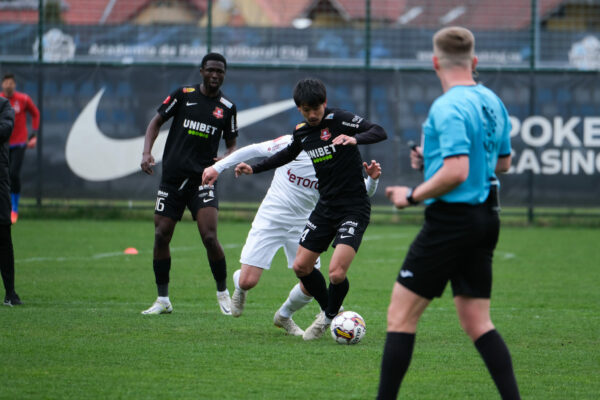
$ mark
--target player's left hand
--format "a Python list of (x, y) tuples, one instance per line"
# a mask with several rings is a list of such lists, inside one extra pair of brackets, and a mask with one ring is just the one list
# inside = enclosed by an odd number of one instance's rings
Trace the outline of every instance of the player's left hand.
[(37, 136), (35, 135), (28, 139), (27, 146), (25, 146), (29, 149), (35, 148), (37, 143)]
[(247, 164), (242, 162), (237, 165), (234, 170), (236, 178), (243, 174), (249, 174), (247, 175), (253, 174), (253, 171), (251, 167)]
[(368, 165), (366, 162), (363, 162), (363, 166), (368, 176), (370, 176), (373, 180), (377, 180), (381, 175), (381, 168), (380, 163), (376, 162), (375, 160), (371, 160), (371, 164)]
[(399, 209), (402, 209), (409, 206), (408, 200), (406, 198), (407, 193), (410, 188), (406, 186), (388, 186), (385, 191), (386, 197), (390, 200), (393, 205)]
[(202, 184), (205, 185), (214, 185), (219, 175), (219, 173), (215, 168), (211, 166), (212, 167), (205, 168), (202, 175)]
[(343, 146), (350, 145), (356, 145), (357, 143), (356, 139), (354, 137), (343, 134), (336, 137), (332, 140), (332, 144), (337, 145), (345, 145)]

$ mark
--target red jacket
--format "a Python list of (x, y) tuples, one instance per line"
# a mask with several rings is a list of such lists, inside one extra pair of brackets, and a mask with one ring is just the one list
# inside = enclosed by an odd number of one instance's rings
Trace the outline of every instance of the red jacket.
[[(39, 111), (31, 99), (27, 94), (15, 91), (12, 97), (8, 98), (15, 113), (14, 128), (9, 141), (9, 146), (24, 144), (28, 142), (27, 121), (26, 113), (30, 114), (32, 118), (32, 130), (39, 130), (40, 115)], [(4, 93), (0, 93), (0, 96), (6, 97)]]

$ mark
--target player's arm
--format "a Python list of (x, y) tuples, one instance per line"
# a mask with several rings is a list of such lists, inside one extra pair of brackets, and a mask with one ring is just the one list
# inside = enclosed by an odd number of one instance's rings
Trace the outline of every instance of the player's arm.
[(152, 119), (148, 125), (146, 130), (142, 157), (141, 168), (144, 172), (150, 175), (154, 173), (152, 168), (155, 164), (155, 160), (151, 153), (153, 145), (157, 137), (158, 137), (160, 128), (164, 123), (166, 121), (162, 115), (158, 112)]
[(264, 157), (273, 154), (269, 152), (271, 140), (260, 143), (253, 144), (243, 147), (231, 153), (210, 167), (206, 168), (203, 173), (203, 184), (213, 184), (218, 179), (218, 175), (227, 169), (235, 165), (237, 165), (247, 160), (258, 157)]
[(277, 168), (294, 160), (302, 150), (300, 141), (295, 136), (291, 143), (280, 151), (256, 164), (248, 165), (243, 163), (237, 166), (235, 171), (237, 177), (241, 174), (254, 174)]
[(34, 148), (37, 142), (37, 135), (39, 130), (40, 120), (40, 113), (38, 109), (33, 102), (31, 98), (27, 95), (27, 100), (25, 106), (25, 110), (31, 115), (32, 121), (32, 130), (28, 136), (27, 148)]
[(501, 156), (499, 157), (496, 165), (495, 172), (496, 174), (503, 173), (507, 172), (510, 169), (511, 165), (512, 157), (510, 154), (506, 156)]
[(0, 103), (0, 143), (7, 143), (12, 133), (14, 125), (14, 111), (10, 105), (9, 101), (5, 100)]
[(377, 189), (378, 183), (379, 178), (381, 174), (381, 168), (380, 163), (376, 162), (375, 160), (371, 160), (370, 165), (363, 161), (363, 165), (367, 174), (367, 178), (364, 180), (368, 196), (371, 197), (373, 196)]
[[(387, 138), (387, 134), (383, 128), (351, 113), (343, 112), (345, 113), (340, 114), (340, 118), (347, 123), (344, 128), (347, 133), (338, 136), (331, 142), (335, 145), (347, 145), (370, 144), (376, 143), (384, 140)], [(357, 120), (359, 122), (351, 122)]]
[[(467, 179), (469, 172), (469, 159), (468, 155), (458, 155), (445, 158), (442, 167), (429, 179), (412, 189), (412, 198), (415, 204), (429, 198), (436, 198), (449, 192), (461, 184)], [(412, 205), (407, 198), (410, 188), (405, 186), (392, 186), (386, 188), (386, 195), (395, 206), (400, 209)]]

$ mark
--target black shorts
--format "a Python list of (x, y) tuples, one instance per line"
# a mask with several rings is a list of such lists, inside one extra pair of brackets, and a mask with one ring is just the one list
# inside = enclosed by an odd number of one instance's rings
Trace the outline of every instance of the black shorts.
[(348, 206), (338, 206), (334, 207), (324, 206), (319, 201), (311, 214), (300, 239), (300, 245), (309, 250), (319, 253), (325, 252), (333, 239), (332, 248), (339, 244), (345, 244), (353, 247), (357, 252), (370, 219), (370, 203), (368, 198), (364, 204)]
[(437, 201), (425, 209), (425, 221), (421, 230), (411, 245), (397, 279), (399, 283), (420, 296), (430, 299), (441, 296), (448, 281), (450, 280), (454, 296), (461, 295), (478, 298), (490, 298), (492, 282), (492, 257), (498, 238), (500, 224), (498, 214), (489, 204), (473, 205), (461, 203), (446, 203)]
[(159, 187), (156, 200), (155, 209), (155, 214), (168, 217), (179, 222), (182, 217), (186, 207), (190, 210), (193, 218), (195, 221), (197, 213), (201, 208), (210, 207), (218, 208), (218, 201), (216, 185), (210, 185), (202, 186), (200, 181), (188, 181), (183, 185), (175, 185), (162, 182)]

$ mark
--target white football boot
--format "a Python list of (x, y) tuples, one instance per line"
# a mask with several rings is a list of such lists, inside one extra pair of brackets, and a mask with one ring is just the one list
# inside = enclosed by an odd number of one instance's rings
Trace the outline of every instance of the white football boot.
[(291, 317), (287, 318), (280, 315), (279, 310), (274, 315), (273, 323), (277, 327), (282, 328), (286, 330), (287, 334), (294, 336), (303, 336), (304, 332), (293, 320)]
[(326, 318), (324, 311), (321, 311), (317, 316), (315, 320), (306, 330), (303, 335), (303, 339), (307, 341), (317, 339), (321, 337), (325, 332), (330, 325), (331, 321)]
[(239, 288), (235, 288), (231, 301), (231, 313), (234, 317), (238, 317), (242, 314), (246, 301), (247, 291)]
[(226, 289), (225, 291), (217, 291), (216, 293), (218, 302), (221, 312), (225, 315), (231, 315), (231, 301), (229, 293), (230, 292)]
[(165, 302), (157, 299), (152, 305), (151, 307), (141, 312), (141, 314), (146, 315), (156, 315), (160, 314), (171, 313), (173, 309), (173, 308), (170, 302)]

